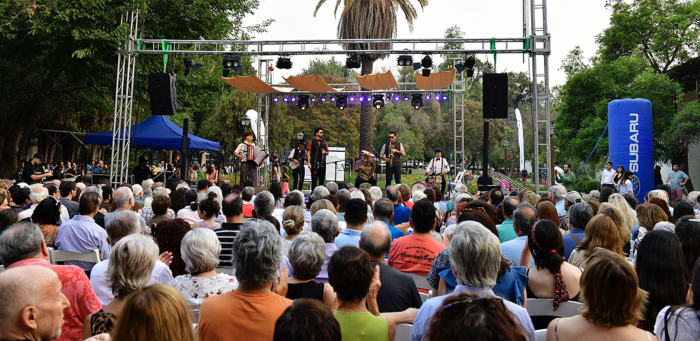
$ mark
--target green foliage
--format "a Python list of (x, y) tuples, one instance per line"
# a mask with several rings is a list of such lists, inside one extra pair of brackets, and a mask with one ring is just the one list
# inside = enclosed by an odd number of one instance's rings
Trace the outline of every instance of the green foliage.
[(588, 193), (593, 190), (599, 190), (600, 188), (600, 181), (590, 180), (586, 177), (580, 177), (574, 186), (574, 190), (575, 190), (581, 193)]
[(689, 144), (700, 141), (700, 125), (697, 124), (700, 122), (700, 101), (693, 101), (684, 104), (681, 110), (674, 116), (674, 122), (678, 125), (678, 129), (671, 134), (671, 141), (675, 144), (670, 144), (673, 146), (684, 149), (688, 148)]
[(307, 68), (302, 68), (302, 73), (309, 75), (326, 75), (330, 77), (339, 78), (350, 80), (351, 76), (355, 74), (353, 70), (347, 68), (333, 57), (329, 60), (325, 60), (318, 58), (312, 60)]

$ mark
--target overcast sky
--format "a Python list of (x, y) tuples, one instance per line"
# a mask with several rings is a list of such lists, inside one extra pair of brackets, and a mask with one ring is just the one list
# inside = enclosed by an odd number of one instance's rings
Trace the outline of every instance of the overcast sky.
[[(491, 0), (487, 1), (453, 0), (430, 0), (429, 5), (419, 12), (418, 17), (414, 24), (414, 31), (410, 32), (402, 12), (398, 13), (398, 38), (442, 38), (446, 29), (454, 25), (459, 25), (467, 38), (490, 38), (494, 37), (507, 38), (522, 36), (522, 0)], [(586, 57), (592, 57), (596, 53), (595, 36), (603, 31), (609, 24), (610, 11), (604, 7), (605, 0), (570, 1), (569, 0), (548, 1), (548, 28), (552, 38), (550, 62), (550, 84), (554, 86), (565, 82), (565, 74), (559, 68), (567, 53), (577, 45), (581, 46)], [(328, 0), (314, 18), (313, 11), (319, 0), (262, 0), (259, 8), (256, 13), (245, 18), (243, 22), (244, 26), (258, 24), (269, 17), (275, 20), (266, 33), (257, 35), (256, 40), (323, 39), (335, 39), (338, 20), (333, 15), (336, 0)], [(524, 63), (522, 55), (515, 54), (509, 55), (502, 54), (497, 56), (497, 71), (528, 71), (528, 64)], [(330, 58), (330, 56), (292, 56), (294, 67), (290, 70), (276, 70), (274, 82), (282, 82), (282, 77), (299, 74), (312, 58)], [(397, 70), (395, 56), (375, 62), (374, 71), (379, 70), (383, 67)], [(487, 58), (493, 63), (493, 55), (482, 55), (478, 58)], [(344, 63), (345, 56), (335, 56)], [(419, 3), (415, 0), (411, 0), (415, 7)], [(438, 60), (440, 56), (434, 56), (434, 60)], [(343, 11), (339, 8), (338, 15)]]

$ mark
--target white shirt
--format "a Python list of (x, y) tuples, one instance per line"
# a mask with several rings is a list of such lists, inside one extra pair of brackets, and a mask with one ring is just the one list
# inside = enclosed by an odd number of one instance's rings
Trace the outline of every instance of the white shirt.
[(190, 207), (189, 205), (184, 208), (178, 211), (176, 217), (185, 220), (188, 224), (193, 225), (191, 224), (196, 224), (198, 225), (200, 221), (202, 221), (203, 220), (199, 218), (198, 211), (193, 211)]
[(613, 184), (613, 178), (616, 172), (614, 171), (616, 170), (609, 170), (605, 169), (602, 174), (601, 183), (602, 184)]
[[(97, 297), (100, 303), (104, 307), (113, 301), (114, 295), (111, 290), (109, 281), (106, 276), (106, 272), (109, 264), (109, 258), (93, 266), (90, 276), (90, 282)], [(167, 265), (157, 260), (156, 264), (152, 272), (151, 278), (147, 285), (148, 286), (156, 284), (160, 284), (171, 285), (173, 279), (171, 271)]]
[(449, 172), (450, 169), (446, 159), (444, 158), (440, 158), (439, 160), (436, 158), (432, 158), (426, 169), (427, 172), (429, 172), (434, 175), (439, 175), (443, 174), (443, 170)]
[[(405, 153), (404, 149), (403, 144), (399, 142), (395, 142), (394, 145), (394, 149), (396, 149), (403, 153)], [(380, 154), (381, 156), (385, 156), (386, 145), (385, 143), (382, 147)], [(396, 148), (397, 146), (398, 144), (398, 148)]]
[[(245, 143), (240, 143), (236, 149), (235, 148), (235, 153), (239, 154), (243, 156), (243, 159), (247, 159), (247, 148), (248, 144), (244, 142)], [(250, 143), (251, 146), (255, 146), (255, 144), (254, 143)]]
[[(22, 220), (31, 217), (35, 209), (38, 205), (39, 204), (32, 204), (31, 207), (19, 213), (19, 220)], [(61, 211), (60, 218), (62, 223), (67, 221), (71, 219), (70, 218), (67, 208), (63, 205), (61, 205)]]
[[(554, 170), (558, 175), (559, 176), (563, 175), (564, 173), (563, 169), (555, 165)], [(557, 174), (556, 176), (555, 174), (555, 184), (557, 185), (561, 185), (561, 182), (556, 181)]]

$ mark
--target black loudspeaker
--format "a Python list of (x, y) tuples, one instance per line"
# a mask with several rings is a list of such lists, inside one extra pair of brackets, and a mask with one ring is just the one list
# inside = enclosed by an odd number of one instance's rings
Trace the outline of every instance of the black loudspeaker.
[(174, 115), (178, 107), (176, 89), (176, 77), (174, 74), (166, 73), (150, 73), (149, 78), (149, 88), (150, 100), (152, 111), (152, 115)]
[(491, 74), (483, 74), (483, 119), (508, 119), (508, 79), (507, 74), (500, 74), (493, 73)]

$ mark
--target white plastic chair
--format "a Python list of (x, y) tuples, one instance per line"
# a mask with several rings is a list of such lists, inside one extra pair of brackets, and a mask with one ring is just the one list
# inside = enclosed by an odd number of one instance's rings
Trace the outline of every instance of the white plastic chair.
[(99, 263), (101, 262), (99, 249), (95, 249), (94, 251), (86, 253), (76, 253), (63, 250), (49, 250), (49, 258), (51, 264), (57, 264), (58, 262), (73, 261), (79, 261), (95, 263)]
[(582, 303), (570, 301), (560, 303), (559, 308), (555, 311), (553, 310), (552, 299), (528, 299), (526, 308), (530, 317), (539, 316), (566, 317), (574, 316), (579, 314), (578, 309), (582, 307)]
[(546, 335), (547, 329), (543, 329), (539, 330), (536, 330), (535, 336), (536, 334), (537, 341), (545, 341), (546, 339)]
[(0, 273), (2, 273), (5, 269), (3, 265), (0, 265)]
[(430, 297), (430, 295), (425, 293), (419, 293), (420, 297), (422, 301), (422, 303), (425, 303)]
[(433, 288), (431, 288), (427, 280), (427, 276), (425, 276), (413, 273), (406, 273), (408, 272), (404, 273), (412, 277), (415, 283), (417, 288), (429, 290)]
[(411, 324), (406, 324), (402, 323), (400, 324), (396, 324), (396, 332), (394, 340), (397, 341), (408, 341), (413, 325)]

